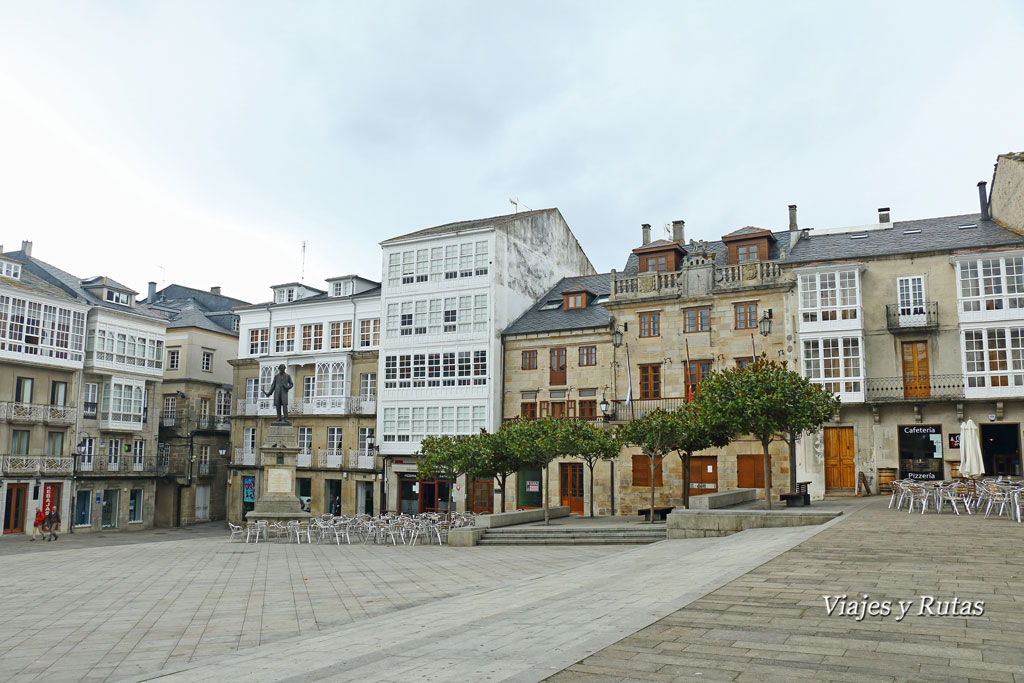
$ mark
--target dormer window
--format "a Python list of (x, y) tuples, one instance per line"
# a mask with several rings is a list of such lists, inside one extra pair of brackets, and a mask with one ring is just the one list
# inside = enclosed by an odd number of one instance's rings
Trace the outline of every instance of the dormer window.
[(352, 280), (344, 280), (342, 281), (336, 281), (332, 283), (332, 297), (352, 296), (354, 287)]
[(759, 244), (752, 244), (750, 245), (745, 245), (737, 246), (737, 262), (742, 262), (752, 260), (759, 260)]
[(275, 295), (275, 303), (285, 303), (294, 301), (296, 296), (296, 291), (294, 287), (289, 287), (276, 290)]
[(666, 257), (663, 253), (662, 255), (654, 255), (642, 257), (641, 258), (642, 265), (641, 272), (667, 272), (667, 261)]
[(109, 289), (107, 289), (105, 295), (105, 300), (112, 303), (129, 306), (131, 303), (131, 295), (127, 293)]
[(21, 266), (20, 264), (8, 261), (0, 261), (0, 276), (9, 279), (20, 280)]
[(582, 293), (577, 293), (573, 294), (568, 294), (564, 295), (564, 307), (566, 310), (575, 309), (581, 309), (586, 307), (586, 295)]

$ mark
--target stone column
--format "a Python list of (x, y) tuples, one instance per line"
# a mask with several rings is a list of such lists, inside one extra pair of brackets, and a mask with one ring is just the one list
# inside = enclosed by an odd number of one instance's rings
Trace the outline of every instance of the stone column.
[(296, 464), (296, 455), (299, 449), (295, 429), (292, 425), (273, 423), (269, 427), (264, 441), (260, 448), (263, 467), (263, 481), (262, 494), (255, 503), (253, 510), (245, 516), (248, 521), (262, 520), (286, 522), (293, 520), (307, 520), (312, 516), (301, 509), (301, 503), (295, 494)]

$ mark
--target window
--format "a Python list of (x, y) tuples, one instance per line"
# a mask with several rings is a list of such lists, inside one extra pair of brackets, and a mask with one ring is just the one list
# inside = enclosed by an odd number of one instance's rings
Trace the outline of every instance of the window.
[(660, 364), (647, 364), (639, 366), (640, 374), (640, 399), (654, 399), (661, 398), (661, 376), (660, 372), (661, 368)]
[(312, 447), (312, 427), (307, 426), (298, 428), (298, 446), (301, 453), (311, 453)]
[(596, 346), (581, 346), (579, 349), (579, 367), (590, 366), (596, 366)]
[(132, 461), (133, 467), (133, 471), (142, 471), (143, 469), (145, 452), (145, 441), (137, 439), (133, 441), (133, 448), (132, 452), (133, 456)]
[(565, 295), (565, 309), (580, 309), (586, 307), (586, 295), (581, 293), (579, 294), (575, 294)]
[(1005, 257), (963, 261), (959, 263), (961, 309), (966, 312), (995, 311), (1024, 308), (1024, 257)]
[(705, 377), (711, 373), (712, 362), (709, 360), (701, 360), (699, 361), (693, 361), (686, 363), (687, 398), (691, 398), (691, 393), (700, 383)]
[(529, 419), (535, 419), (537, 416), (537, 396), (536, 392), (521, 392), (520, 416)]
[(132, 380), (113, 377), (103, 386), (101, 413), (101, 420), (133, 425), (141, 425), (143, 421), (145, 385), (144, 380)]
[(163, 407), (163, 413), (162, 417), (171, 421), (172, 426), (173, 425), (173, 421), (176, 417), (176, 403), (177, 397), (174, 395), (164, 396)]
[(485, 240), (446, 245), (442, 247), (393, 252), (388, 255), (387, 275), (389, 285), (402, 285), (486, 275), (489, 267), (488, 244)]
[(302, 378), (302, 393), (304, 402), (308, 403), (316, 396), (316, 379), (315, 375), (307, 375)]
[(210, 411), (210, 402), (208, 398), (199, 398), (198, 415), (201, 425), (206, 425), (208, 422)]
[(327, 448), (330, 450), (340, 450), (342, 447), (342, 427), (327, 427)]
[(684, 310), (684, 332), (688, 333), (695, 332), (702, 332), (710, 330), (710, 307), (700, 307), (698, 308), (690, 308)]
[(550, 368), (549, 377), (549, 384), (556, 386), (567, 385), (566, 360), (567, 353), (565, 348), (554, 348), (549, 351)]
[(384, 389), (423, 387), (486, 385), (488, 380), (486, 351), (435, 352), (384, 356)]
[(337, 281), (332, 283), (332, 296), (337, 297), (353, 295), (353, 282), (350, 280), (345, 280), (343, 281)]
[(526, 350), (522, 352), (522, 369), (529, 370), (537, 369), (537, 350)]
[(75, 526), (90, 526), (91, 522), (91, 509), (93, 492), (90, 490), (78, 490), (76, 492), (74, 522)]
[(352, 321), (338, 321), (330, 323), (330, 349), (351, 348), (352, 344)]
[(85, 333), (85, 314), (65, 308), (0, 294), (0, 351), (4, 351), (65, 360), (81, 361), (83, 357)]
[(180, 366), (180, 351), (177, 349), (168, 349), (167, 366), (167, 370), (178, 370)]
[(756, 302), (734, 304), (735, 322), (735, 327), (737, 330), (748, 329), (757, 329), (757, 306)]
[(581, 398), (578, 402), (579, 410), (579, 418), (592, 419), (597, 417), (597, 401), (593, 399), (585, 400)]
[(246, 379), (246, 390), (245, 399), (247, 404), (256, 404), (260, 397), (260, 386), (259, 379), (251, 377)]
[(67, 397), (67, 383), (60, 381), (52, 381), (51, 383), (50, 406), (65, 406)]
[(33, 378), (16, 377), (14, 401), (18, 403), (32, 403), (32, 398), (34, 381)]
[(128, 293), (107, 289), (105, 295), (105, 299), (106, 301), (122, 305), (131, 305), (131, 297)]
[(803, 359), (804, 377), (823, 386), (832, 393), (841, 394), (859, 394), (862, 390), (861, 340), (857, 337), (831, 337), (833, 338), (807, 339), (803, 341)]
[(275, 303), (286, 303), (294, 301), (296, 297), (296, 289), (292, 286), (287, 288), (282, 288), (275, 290)]
[(143, 499), (143, 489), (139, 488), (130, 489), (129, 500), (128, 523), (143, 522), (143, 513), (142, 509)]
[(302, 351), (314, 351), (322, 349), (323, 335), (323, 323), (316, 323), (314, 324), (304, 324), (302, 327)]
[[(651, 459), (642, 453), (632, 454), (632, 470), (633, 486), (640, 486), (651, 487)], [(663, 473), (662, 458), (655, 458), (654, 475), (654, 486), (663, 486)]]
[(215, 397), (215, 413), (218, 418), (225, 418), (230, 416), (231, 392), (224, 389), (217, 389)]
[(647, 256), (642, 258), (643, 264), (642, 272), (666, 272), (667, 268), (666, 255), (654, 255), (652, 256)]
[(250, 454), (255, 453), (257, 448), (257, 436), (255, 427), (245, 427), (243, 430), (243, 451)]
[(360, 398), (364, 400), (375, 400), (376, 396), (377, 374), (375, 373), (360, 373)]
[(19, 264), (4, 260), (0, 260), (0, 276), (10, 279), (20, 279), (21, 264)]
[(737, 247), (737, 261), (739, 262), (751, 260), (756, 260), (760, 257), (758, 252), (759, 248), (755, 243), (754, 245), (743, 245)]
[(294, 326), (287, 326), (285, 327), (279, 327), (275, 328), (275, 353), (289, 353), (294, 351), (295, 337), (295, 330)]
[(360, 320), (360, 347), (375, 347), (379, 346), (380, 325), (380, 319), (369, 319), (367, 320)]
[(83, 416), (89, 418), (95, 418), (97, 414), (98, 402), (98, 383), (87, 383), (84, 385), (83, 400)]
[(29, 438), (30, 432), (27, 430), (12, 430), (11, 435), (11, 448), (10, 453), (13, 455), (27, 455), (29, 451)]
[(387, 442), (418, 442), (426, 435), (431, 434), (469, 435), (477, 433), (486, 426), (486, 407), (482, 405), (446, 406), (403, 408), (384, 408), (382, 418), (382, 441)]
[(855, 320), (859, 318), (859, 274), (857, 270), (803, 274), (799, 276), (800, 307), (801, 321), (805, 323), (822, 321)]
[(966, 330), (963, 334), (963, 342), (968, 389), (1011, 387), (1024, 387), (1024, 328), (1019, 327), (1003, 328), (996, 328)]
[(317, 397), (341, 397), (345, 395), (345, 363), (338, 361), (322, 362), (316, 364), (316, 377), (315, 382)]
[(116, 471), (119, 469), (119, 461), (121, 450), (121, 439), (117, 438), (110, 438), (107, 443), (107, 465), (109, 470)]
[(358, 437), (357, 446), (359, 453), (368, 455), (372, 454), (370, 449), (370, 445), (373, 440), (375, 431), (373, 427), (359, 427), (358, 432)]
[(660, 313), (656, 312), (647, 312), (643, 313), (639, 313), (640, 331), (639, 335), (641, 338), (650, 337), (656, 337), (660, 336)]
[(197, 460), (198, 468), (198, 474), (204, 476), (210, 474), (210, 459), (211, 447), (208, 445), (201, 445), (196, 447), (198, 452)]
[(202, 356), (201, 367), (202, 371), (208, 372), (212, 372), (213, 353), (208, 351), (203, 351)]
[(747, 367), (752, 364), (754, 360), (753, 357), (740, 357), (735, 359), (736, 367), (742, 369)]
[(259, 329), (251, 329), (249, 332), (249, 353), (252, 355), (264, 355), (269, 353), (269, 332), (268, 328), (261, 328)]

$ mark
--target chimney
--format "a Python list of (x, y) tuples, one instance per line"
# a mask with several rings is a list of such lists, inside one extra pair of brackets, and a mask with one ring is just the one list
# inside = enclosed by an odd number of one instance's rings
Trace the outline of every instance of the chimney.
[(214, 286), (210, 288), (210, 293), (216, 295), (221, 295), (221, 287), (219, 286)]
[[(987, 194), (987, 181), (981, 181), (977, 183), (978, 188), (981, 214), (981, 220), (990, 220), (989, 205)], [(30, 242), (28, 246), (32, 246)]]
[(798, 229), (797, 218), (797, 205), (788, 205), (789, 215), (789, 231), (795, 231)]
[(886, 224), (891, 222), (890, 209), (889, 207), (879, 207), (878, 210), (878, 222), (881, 224)]
[(642, 245), (650, 244), (651, 238), (651, 228), (650, 224), (642, 224)]
[(26, 257), (31, 257), (32, 247), (32, 242), (27, 240), (22, 242), (21, 249)]
[(673, 241), (680, 245), (684, 244), (685, 226), (685, 220), (672, 220)]
[(152, 281), (148, 283), (147, 303), (152, 304), (154, 303), (156, 296), (156, 291), (157, 283)]

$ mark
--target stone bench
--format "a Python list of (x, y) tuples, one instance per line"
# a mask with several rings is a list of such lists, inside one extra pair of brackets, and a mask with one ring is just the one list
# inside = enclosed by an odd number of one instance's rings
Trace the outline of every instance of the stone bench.
[(721, 491), (697, 496), (691, 496), (689, 502), (690, 509), (701, 510), (707, 510), (721, 508), (741, 503), (752, 501), (756, 499), (757, 489), (743, 488), (745, 489), (737, 489)]
[[(544, 511), (541, 507), (536, 509), (520, 510), (508, 512), (478, 515), (475, 520), (475, 526), (482, 528), (495, 528), (544, 520)], [(570, 516), (570, 508), (566, 506), (555, 506), (549, 508), (549, 519)]]

